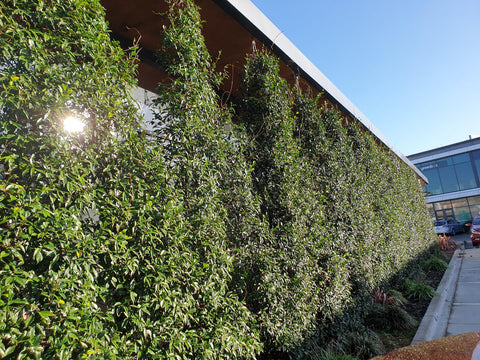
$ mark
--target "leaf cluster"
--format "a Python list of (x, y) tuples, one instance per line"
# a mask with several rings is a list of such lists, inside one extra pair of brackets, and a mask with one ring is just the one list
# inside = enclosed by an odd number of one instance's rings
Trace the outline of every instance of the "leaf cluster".
[(369, 309), (365, 319), (365, 324), (371, 328), (377, 330), (388, 332), (402, 330), (411, 329), (418, 325), (417, 321), (402, 308), (397, 306), (376, 304), (372, 304)]
[(444, 272), (449, 267), (448, 263), (444, 260), (435, 256), (433, 256), (426, 260), (422, 263), (422, 267), (424, 271), (439, 271)]
[(405, 278), (404, 285), (405, 289), (405, 293), (408, 298), (419, 300), (421, 301), (430, 300), (436, 295), (436, 291), (430, 286), (426, 284), (422, 283), (415, 282)]

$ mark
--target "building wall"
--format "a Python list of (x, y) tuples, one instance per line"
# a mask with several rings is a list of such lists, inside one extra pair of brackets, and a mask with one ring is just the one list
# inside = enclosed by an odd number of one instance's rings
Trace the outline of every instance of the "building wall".
[(157, 122), (155, 118), (155, 106), (153, 106), (153, 101), (159, 96), (154, 93), (146, 89), (140, 87), (136, 87), (132, 89), (132, 96), (135, 100), (137, 104), (139, 112), (143, 118), (142, 124), (140, 124), (143, 130), (147, 131), (147, 133), (151, 133), (155, 126), (154, 126)]
[(423, 187), (426, 194), (429, 211), (433, 219), (443, 219), (449, 217), (453, 217), (463, 222), (467, 222), (480, 213), (480, 139), (478, 138), (412, 155), (409, 158), (429, 180), (429, 184)]

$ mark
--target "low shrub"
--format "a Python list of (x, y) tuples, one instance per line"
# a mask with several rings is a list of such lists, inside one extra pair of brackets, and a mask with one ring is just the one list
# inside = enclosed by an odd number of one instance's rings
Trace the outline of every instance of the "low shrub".
[(457, 247), (456, 243), (455, 242), (450, 236), (443, 234), (442, 235), (438, 235), (438, 243), (440, 247), (441, 250), (446, 251), (452, 251), (456, 249)]
[(357, 358), (350, 355), (342, 354), (334, 354), (328, 351), (321, 349), (317, 355), (314, 360), (358, 360)]
[(404, 282), (405, 289), (405, 293), (408, 298), (422, 301), (426, 300), (430, 300), (436, 295), (436, 291), (430, 286), (426, 284), (414, 282), (406, 278)]
[(392, 331), (411, 329), (417, 325), (417, 321), (403, 309), (397, 306), (376, 304), (372, 304), (369, 309), (365, 319), (365, 324), (373, 329), (389, 332)]
[[(421, 263), (420, 263), (413, 265), (409, 272), (407, 278), (414, 282), (421, 283), (425, 282), (426, 278), (426, 274), (421, 265)], [(404, 278), (403, 281), (400, 281), (399, 284), (404, 286)]]
[(393, 301), (393, 305), (402, 307), (408, 303), (408, 301), (403, 295), (400, 291), (391, 289), (393, 290), (389, 290), (387, 293), (390, 297), (394, 299)]
[(385, 352), (385, 348), (379, 336), (372, 330), (360, 326), (353, 330), (345, 333), (340, 341), (340, 345), (344, 353), (348, 354), (352, 354), (361, 360), (366, 360), (381, 354)]
[(444, 260), (437, 257), (432, 257), (422, 263), (422, 268), (426, 271), (444, 271), (449, 267), (448, 263)]
[(403, 296), (401, 292), (396, 290), (390, 290), (387, 292), (385, 292), (379, 288), (377, 288), (374, 293), (374, 296), (372, 302), (374, 304), (386, 305), (395, 306), (404, 306), (408, 302)]

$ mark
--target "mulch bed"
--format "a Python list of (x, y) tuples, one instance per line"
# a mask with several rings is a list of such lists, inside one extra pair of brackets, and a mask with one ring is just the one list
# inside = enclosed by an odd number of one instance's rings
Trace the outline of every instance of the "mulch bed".
[[(419, 321), (421, 321), (430, 303), (430, 300), (424, 301), (409, 300), (409, 301), (405, 306), (405, 310), (416, 319)], [(426, 275), (426, 284), (436, 289), (441, 281), (444, 272), (438, 271), (429, 271)]]
[[(411, 300), (406, 304), (405, 308), (407, 312), (419, 321), (421, 321), (431, 301), (419, 301)], [(442, 279), (444, 272), (442, 271), (430, 271), (426, 273), (426, 281), (425, 279), (426, 284), (430, 286), (436, 290)], [(446, 251), (445, 253), (447, 260), (447, 264), (453, 255), (454, 251)]]
[[(381, 334), (382, 341), (384, 342), (386, 351), (388, 352), (398, 348), (409, 346), (417, 330), (413, 329), (393, 334)], [(410, 300), (405, 306), (405, 310), (418, 321), (419, 325), (423, 318), (431, 301), (422, 301)], [(444, 273), (443, 271), (428, 271), (426, 275), (425, 283), (430, 286), (436, 289), (441, 281)], [(453, 255), (453, 251), (449, 251), (445, 253), (448, 263)]]

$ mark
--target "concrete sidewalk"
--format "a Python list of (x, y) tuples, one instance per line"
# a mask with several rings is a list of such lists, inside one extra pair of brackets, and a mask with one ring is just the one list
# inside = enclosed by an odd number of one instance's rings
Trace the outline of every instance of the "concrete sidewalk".
[(453, 303), (450, 314), (446, 331), (446, 336), (461, 334), (467, 332), (480, 330), (480, 249), (475, 248), (465, 250), (462, 260)]
[(414, 344), (439, 338), (446, 336), (455, 335), (480, 330), (480, 249), (476, 248), (467, 249), (463, 250), (456, 250), (450, 262), (449, 267), (445, 273), (437, 289), (438, 294), (432, 300), (422, 321), (412, 342)]

